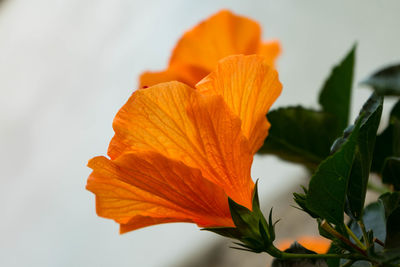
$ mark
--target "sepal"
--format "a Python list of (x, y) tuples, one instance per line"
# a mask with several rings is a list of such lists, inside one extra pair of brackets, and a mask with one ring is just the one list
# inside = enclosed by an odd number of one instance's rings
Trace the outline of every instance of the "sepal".
[(203, 228), (203, 230), (210, 231), (223, 236), (235, 239), (241, 241), (233, 243), (240, 247), (232, 247), (234, 248), (243, 250), (247, 250), (258, 253), (263, 252), (267, 252), (275, 238), (275, 224), (278, 222), (273, 222), (272, 217), (272, 208), (267, 221), (262, 213), (260, 208), (257, 187), (257, 182), (254, 189), (252, 204), (252, 211), (228, 198), (228, 201), (233, 222), (234, 222), (235, 226), (234, 228), (219, 228), (217, 227)]
[(315, 213), (308, 209), (306, 205), (307, 195), (308, 190), (303, 186), (302, 187), (304, 193), (298, 193), (294, 192), (293, 194), (294, 200), (298, 205), (299, 207), (298, 209), (302, 210), (307, 213), (312, 217), (315, 218), (319, 218), (319, 216)]
[(222, 236), (230, 238), (239, 239), (241, 238), (241, 235), (237, 228), (231, 227), (209, 227), (207, 228), (203, 228), (200, 230), (210, 231)]

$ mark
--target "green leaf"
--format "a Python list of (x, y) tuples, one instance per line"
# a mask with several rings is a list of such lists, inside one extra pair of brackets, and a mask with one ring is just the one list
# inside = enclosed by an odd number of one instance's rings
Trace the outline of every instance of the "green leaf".
[(399, 191), (400, 189), (400, 157), (387, 157), (385, 160), (383, 167), (382, 174), (382, 182), (387, 184), (391, 184), (393, 185), (395, 190)]
[(338, 66), (335, 67), (322, 88), (319, 99), (321, 105), (323, 110), (319, 111), (304, 108), (299, 106), (282, 108), (269, 112), (267, 117), (271, 124), (269, 134), (263, 147), (257, 152), (263, 154), (273, 154), (285, 160), (302, 164), (311, 170), (315, 170), (318, 165), (329, 155), (331, 143), (342, 133), (343, 129), (347, 126), (349, 114), (352, 82), (355, 53), (355, 45)]
[(383, 97), (377, 95), (373, 93), (361, 109), (359, 117), (362, 117), (360, 129), (356, 147), (355, 156), (349, 180), (347, 195), (348, 205), (349, 209), (346, 209), (347, 213), (356, 219), (360, 219), (364, 205), (368, 182), (369, 175), (373, 156), (373, 152), (375, 144), (376, 134), (380, 121), (383, 105)]
[(308, 109), (298, 106), (294, 107), (288, 107), (282, 108), (269, 112), (267, 117), (271, 125), (268, 137), (264, 145), (258, 152), (262, 154), (268, 153), (277, 155), (282, 159), (303, 164), (313, 169), (315, 169), (319, 163), (329, 155), (330, 147), (332, 143), (340, 134), (342, 130), (339, 130), (337, 120), (334, 115), (328, 113)]
[(390, 214), (398, 207), (400, 206), (400, 192), (391, 192), (393, 193), (388, 192), (384, 194), (383, 194), (379, 197), (380, 201), (382, 201), (384, 205), (385, 211), (385, 218), (387, 219)]
[(377, 94), (382, 95), (389, 95), (400, 96), (400, 64), (397, 64), (381, 69), (373, 74), (361, 83), (362, 84), (370, 86), (374, 89)]
[(390, 115), (389, 124), (385, 130), (378, 136), (376, 140), (371, 169), (371, 171), (378, 173), (382, 173), (384, 163), (386, 158), (391, 156), (400, 157), (400, 101), (398, 101), (392, 109)]
[(392, 193), (386, 193), (379, 197), (380, 200), (383, 204), (385, 209), (386, 223), (386, 229), (387, 233), (385, 243), (385, 250), (389, 249), (395, 251), (393, 252), (398, 252), (398, 256), (400, 256), (400, 197), (400, 192), (394, 192)]
[(371, 263), (367, 261), (361, 260), (360, 261), (356, 261), (355, 263), (350, 266), (354, 267), (373, 267)]
[(387, 220), (387, 233), (385, 243), (385, 249), (391, 249), (400, 248), (400, 207), (398, 207), (392, 211)]
[(344, 217), (344, 209), (348, 182), (356, 148), (360, 127), (363, 119), (359, 118), (349, 137), (344, 137), (345, 140), (340, 148), (333, 154), (321, 163), (310, 181), (306, 199), (306, 204), (307, 208), (320, 217), (336, 225), (343, 225)]
[(350, 108), (351, 96), (351, 90), (353, 81), (353, 77), (355, 57), (356, 46), (354, 45), (352, 49), (348, 53), (345, 57), (332, 71), (329, 77), (326, 81), (320, 94), (319, 98), (319, 102), (323, 108), (323, 111), (336, 115), (339, 120), (338, 123), (339, 129), (342, 130), (348, 125)]

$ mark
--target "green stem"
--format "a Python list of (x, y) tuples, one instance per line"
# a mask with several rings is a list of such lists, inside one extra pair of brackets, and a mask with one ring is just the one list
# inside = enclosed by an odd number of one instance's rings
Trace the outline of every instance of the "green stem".
[(360, 260), (365, 258), (357, 255), (351, 254), (308, 254), (290, 253), (281, 251), (274, 246), (272, 244), (267, 250), (268, 253), (273, 256), (280, 259), (328, 259), (339, 258), (355, 260)]
[(364, 223), (362, 219), (358, 221), (358, 223), (362, 231), (363, 236), (366, 247), (370, 247), (370, 243), (368, 239), (366, 228)]
[(299, 258), (318, 259), (327, 259), (338, 258), (351, 259), (356, 256), (349, 254), (304, 254), (290, 253), (282, 252), (281, 257), (283, 259), (292, 259)]
[(344, 224), (347, 232), (348, 232), (348, 233), (360, 248), (365, 251), (366, 249), (365, 245), (360, 241), (357, 237), (346, 224)]
[(320, 225), (321, 227), (322, 228), (333, 236), (337, 238), (348, 245), (349, 246), (353, 248), (357, 251), (364, 256), (367, 256), (365, 249), (363, 249), (356, 245), (352, 243), (349, 239), (338, 232), (325, 220), (323, 220)]

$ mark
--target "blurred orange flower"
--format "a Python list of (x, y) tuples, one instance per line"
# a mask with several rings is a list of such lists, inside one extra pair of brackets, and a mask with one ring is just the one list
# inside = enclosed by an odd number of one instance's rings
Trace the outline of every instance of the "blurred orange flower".
[(176, 81), (163, 83), (144, 89), (138, 89), (116, 115), (113, 125), (115, 133), (108, 150), (109, 159), (101, 156), (90, 160), (88, 166), (93, 169), (88, 179), (87, 188), (96, 195), (96, 208), (99, 216), (113, 219), (120, 224), (120, 233), (151, 225), (169, 222), (192, 222), (202, 227), (234, 226), (228, 206), (227, 195), (236, 202), (250, 209), (254, 184), (250, 176), (250, 170), (254, 154), (261, 145), (268, 133), (269, 126), (265, 115), (280, 93), (282, 88), (277, 73), (263, 57), (255, 55), (249, 56), (229, 56), (219, 62), (217, 69), (198, 84), (195, 89)]
[[(315, 252), (319, 254), (322, 254), (327, 253), (330, 247), (331, 243), (331, 241), (327, 239), (321, 237), (313, 236), (305, 236), (298, 238), (296, 241), (300, 244), (307, 249)], [(281, 250), (285, 250), (289, 248), (292, 244), (295, 241), (291, 240), (283, 240), (279, 242), (277, 247)]]
[(196, 26), (181, 37), (174, 49), (167, 69), (160, 72), (146, 72), (141, 75), (140, 80), (140, 88), (147, 86), (151, 86), (159, 83), (176, 80), (187, 84), (193, 86), (208, 74), (213, 71), (219, 60), (229, 55), (242, 54), (248, 55), (253, 54), (263, 55), (267, 63), (273, 66), (276, 59), (280, 52), (280, 46), (279, 41), (261, 42), (261, 29), (258, 23), (248, 18), (236, 15), (227, 10), (222, 10)]

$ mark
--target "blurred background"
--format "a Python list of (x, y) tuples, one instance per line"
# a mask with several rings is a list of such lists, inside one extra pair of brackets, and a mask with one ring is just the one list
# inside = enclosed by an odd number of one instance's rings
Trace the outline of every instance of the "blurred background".
[[(84, 188), (90, 171), (85, 165), (92, 156), (105, 154), (112, 135), (112, 119), (136, 87), (138, 75), (145, 70), (161, 70), (166, 66), (172, 49), (183, 32), (222, 8), (226, 8), (259, 21), (263, 28), (263, 39), (279, 39), (284, 49), (277, 66), (285, 89), (274, 107), (299, 104), (317, 108), (317, 92), (333, 66), (341, 59), (354, 43), (358, 44), (355, 84), (380, 67), (400, 60), (399, 14), (400, 0), (348, 0), (332, 1), (310, 0), (296, 1), (282, 0), (224, 1), (210, 0), (196, 1), (174, 0), (165, 1), (101, 0), (2, 0), (0, 4), (0, 208), (0, 266), (109, 266), (128, 267), (201, 266), (208, 248), (215, 248), (221, 238), (213, 234), (199, 231), (197, 226), (189, 224), (169, 224), (150, 227), (123, 235), (118, 235), (118, 225), (112, 221), (97, 217), (95, 213), (94, 196)], [(260, 178), (260, 195), (265, 211), (275, 206), (276, 218), (288, 216), (287, 210), (299, 217), (301, 212), (290, 207), (293, 203), (289, 192), (300, 189), (298, 185), (307, 183), (307, 174), (302, 167), (285, 163), (271, 156), (256, 156), (252, 171), (254, 179)], [(317, 227), (299, 219), (278, 224), (278, 231), (285, 237), (295, 237), (294, 226), (301, 234)], [(257, 259), (257, 263), (238, 266), (267, 266), (265, 256), (230, 250), (224, 251), (228, 258), (243, 259), (247, 256)], [(368, 89), (356, 88), (353, 95), (352, 118), (370, 93)], [(390, 105), (389, 100), (384, 110), (386, 115)]]

